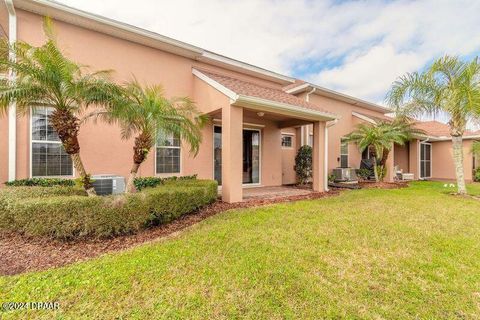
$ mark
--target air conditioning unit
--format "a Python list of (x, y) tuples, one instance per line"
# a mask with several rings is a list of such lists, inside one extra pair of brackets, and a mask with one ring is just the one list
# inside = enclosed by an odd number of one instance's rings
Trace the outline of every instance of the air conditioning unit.
[(125, 192), (125, 178), (122, 176), (106, 174), (98, 175), (92, 176), (93, 182), (93, 186), (98, 196), (99, 195), (104, 195), (119, 194)]
[(358, 178), (356, 174), (356, 172), (354, 168), (337, 168), (333, 169), (333, 174), (335, 178), (335, 182), (337, 182), (358, 183)]

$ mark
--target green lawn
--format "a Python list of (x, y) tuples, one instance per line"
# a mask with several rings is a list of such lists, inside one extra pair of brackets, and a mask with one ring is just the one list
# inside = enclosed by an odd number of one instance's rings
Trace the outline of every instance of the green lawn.
[[(407, 189), (391, 190), (363, 190), (347, 192), (332, 198), (232, 211), (215, 216), (172, 238), (63, 268), (11, 277), (0, 278), (0, 301), (60, 301), (60, 311), (7, 312), (0, 315), (7, 319), (27, 316), (49, 319), (98, 319), (219, 318), (284, 319), (317, 318), (480, 318), (480, 200), (450, 196), (441, 183), (417, 182)], [(480, 184), (469, 186), (471, 193), (480, 194)]]

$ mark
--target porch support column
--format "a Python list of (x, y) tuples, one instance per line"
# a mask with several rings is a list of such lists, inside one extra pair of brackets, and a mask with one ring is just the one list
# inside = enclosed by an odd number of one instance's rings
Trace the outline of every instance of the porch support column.
[(243, 108), (229, 105), (222, 108), (222, 200), (229, 203), (240, 202), (243, 200), (242, 180), (243, 144)]
[(414, 175), (414, 179), (419, 179), (419, 140), (416, 139), (409, 142), (409, 173), (413, 173)]
[(313, 138), (312, 173), (313, 182), (312, 187), (314, 191), (322, 192), (326, 191), (325, 176), (325, 135), (326, 123), (324, 122), (317, 121), (313, 123)]
[(395, 159), (394, 151), (394, 147), (393, 145), (391, 151), (389, 154), (385, 165), (386, 169), (386, 173), (385, 180), (389, 182), (393, 182), (395, 177), (396, 173), (394, 169), (395, 164), (394, 163), (394, 157)]

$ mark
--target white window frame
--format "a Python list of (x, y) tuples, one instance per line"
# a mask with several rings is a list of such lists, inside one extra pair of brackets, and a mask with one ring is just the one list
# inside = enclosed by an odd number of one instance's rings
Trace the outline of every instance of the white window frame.
[[(419, 145), (418, 155), (419, 163), (418, 171), (419, 179), (422, 180), (426, 179), (430, 179), (432, 178), (433, 164), (433, 160), (432, 156), (433, 152), (433, 146), (431, 143), (427, 142), (420, 142)], [(422, 160), (421, 155), (421, 151), (422, 145), (430, 145), (430, 161), (429, 159), (430, 165), (430, 176), (421, 176), (421, 174), (422, 162), (426, 162), (428, 160)]]
[[(182, 143), (183, 145), (181, 138), (179, 137), (180, 146), (158, 146), (158, 137), (156, 140), (155, 147), (154, 168), (155, 176), (158, 177), (163, 177), (182, 176), (183, 174), (183, 156)], [(158, 150), (159, 148), (164, 149), (178, 149), (180, 150), (179, 161), (179, 172), (165, 173), (158, 173), (157, 170), (157, 156)]]
[[(282, 139), (281, 143), (281, 147), (284, 149), (292, 149), (294, 146), (293, 140), (294, 136), (293, 134), (289, 133), (281, 133)], [(286, 138), (290, 138), (290, 146), (284, 146), (283, 144), (283, 140), (284, 136)]]
[[(75, 178), (75, 167), (72, 159), (72, 174), (70, 175), (38, 176), (33, 176), (33, 143), (52, 144), (58, 144), (62, 145), (61, 141), (36, 140), (33, 139), (33, 118), (34, 112), (33, 108), (30, 108), (29, 121), (29, 178)], [(37, 107), (40, 108), (48, 108), (53, 109), (50, 107)]]
[[(346, 140), (342, 138), (340, 142), (340, 167), (343, 168), (348, 168), (349, 166), (349, 149), (348, 151), (349, 146), (348, 142), (344, 141)], [(342, 167), (342, 156), (346, 156), (347, 158), (347, 165), (346, 167)], [(346, 144), (346, 153), (342, 153), (343, 144)]]

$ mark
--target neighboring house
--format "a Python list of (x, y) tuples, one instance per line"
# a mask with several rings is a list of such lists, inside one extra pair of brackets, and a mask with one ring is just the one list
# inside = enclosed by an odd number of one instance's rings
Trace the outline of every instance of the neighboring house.
[[(415, 127), (424, 131), (424, 135), (417, 137), (403, 146), (395, 144), (393, 150), (390, 154), (388, 164), (388, 180), (392, 181), (396, 172), (412, 173), (417, 180), (445, 180), (452, 181), (456, 179), (449, 125), (436, 121), (417, 121)], [(329, 143), (333, 147), (329, 147), (328, 172), (337, 167), (348, 167), (359, 168), (361, 160), (370, 158), (371, 154), (367, 149), (361, 154), (356, 145), (342, 143), (342, 137), (351, 132), (352, 127), (362, 122), (375, 124), (379, 121), (392, 121), (391, 117), (369, 113), (343, 108), (351, 112), (351, 116), (344, 113), (336, 125), (329, 129)], [(473, 142), (480, 140), (480, 131), (466, 131), (464, 135), (463, 147), (464, 151), (464, 172), (466, 181), (473, 182), (473, 171), (480, 166), (480, 160), (471, 152)], [(307, 126), (304, 131), (307, 136), (311, 136), (311, 126)], [(310, 139), (308, 143), (312, 144)]]
[[(203, 131), (203, 142), (195, 159), (175, 136), (159, 140), (155, 149), (140, 169), (140, 176), (161, 176), (198, 174), (199, 178), (216, 179), (221, 183), (223, 200), (230, 202), (242, 201), (243, 187), (276, 186), (295, 183), (294, 160), (297, 149), (303, 144), (311, 144), (314, 150), (313, 173), (313, 188), (318, 191), (326, 191), (328, 173), (334, 168), (340, 166), (358, 167), (362, 156), (354, 145), (342, 145), (342, 137), (351, 132), (358, 123), (384, 117), (390, 111), (383, 107), (228, 58), (200, 48), (145, 30), (45, 0), (6, 0), (0, 7), (0, 23), (2, 36), (40, 45), (44, 42), (42, 18), (46, 15), (54, 19), (58, 41), (72, 59), (88, 66), (93, 70), (113, 69), (115, 79), (122, 83), (134, 76), (143, 83), (162, 84), (167, 96), (190, 96), (201, 111), (211, 116), (212, 122)], [(38, 109), (26, 117), (16, 118), (13, 105), (8, 116), (0, 118), (0, 181), (36, 177), (74, 177), (75, 173), (71, 162), (48, 123), (49, 108)], [(87, 170), (93, 174), (117, 174), (127, 177), (131, 164), (133, 141), (122, 141), (118, 127), (100, 123), (86, 123), (80, 130), (81, 153)], [(388, 162), (389, 180), (393, 179), (393, 166), (398, 162), (405, 171), (416, 171), (420, 162), (415, 159), (417, 142), (413, 142), (408, 150), (395, 150)], [(444, 171), (431, 177), (448, 178), (454, 168), (445, 167), (451, 159), (449, 154), (442, 155), (435, 149), (448, 151), (448, 142), (438, 141), (433, 143), (432, 154), (441, 157), (442, 167), (437, 167), (435, 158), (431, 172)]]

